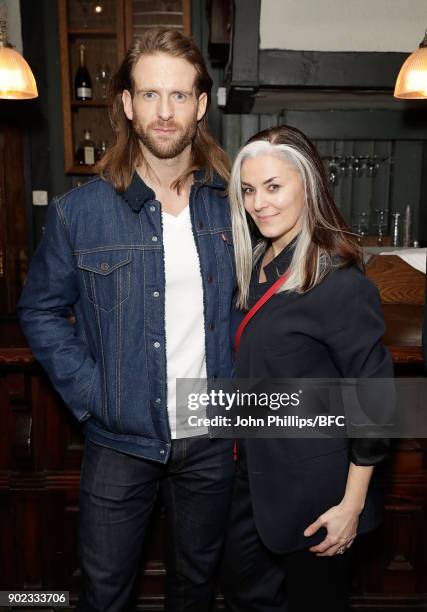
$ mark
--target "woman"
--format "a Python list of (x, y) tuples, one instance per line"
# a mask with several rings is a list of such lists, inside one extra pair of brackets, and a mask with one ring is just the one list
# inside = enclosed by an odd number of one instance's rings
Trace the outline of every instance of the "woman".
[[(252, 318), (242, 333), (236, 359), (236, 378), (351, 378), (368, 377), (391, 378), (393, 374), (391, 358), (381, 342), (384, 325), (377, 288), (363, 275), (360, 252), (330, 194), (322, 162), (313, 144), (298, 129), (283, 126), (259, 132), (239, 153), (233, 167), (230, 185), (230, 195), (238, 285), (237, 304), (248, 311), (275, 281), (286, 273), (286, 281)], [(227, 609), (240, 612), (282, 610), (293, 612), (344, 611), (348, 609), (347, 580), (347, 553), (357, 534), (373, 529), (379, 522), (378, 502), (373, 475), (374, 468), (387, 454), (388, 440), (359, 439), (248, 439), (238, 441), (237, 476), (222, 575), (222, 587)]]

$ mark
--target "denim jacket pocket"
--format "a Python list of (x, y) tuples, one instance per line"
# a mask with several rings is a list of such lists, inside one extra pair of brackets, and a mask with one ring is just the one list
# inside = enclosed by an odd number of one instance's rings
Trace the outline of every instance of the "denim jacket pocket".
[(115, 250), (101, 250), (94, 252), (79, 254), (77, 264), (81, 274), (84, 287), (84, 293), (88, 300), (100, 309), (104, 311), (108, 312), (116, 308), (129, 298), (131, 285), (131, 272), (132, 250)]
[(86, 412), (84, 416), (80, 419), (80, 422), (83, 422), (94, 416), (99, 418), (102, 411), (99, 407), (102, 406), (102, 393), (100, 371), (98, 365), (99, 364), (95, 364), (91, 382), (88, 388), (86, 399)]

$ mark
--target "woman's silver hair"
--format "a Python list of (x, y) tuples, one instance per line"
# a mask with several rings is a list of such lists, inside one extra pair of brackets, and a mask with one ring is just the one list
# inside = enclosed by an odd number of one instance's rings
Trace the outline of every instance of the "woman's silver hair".
[[(239, 152), (232, 167), (229, 191), (238, 288), (237, 305), (241, 308), (248, 308), (249, 285), (254, 266), (259, 259), (264, 254), (269, 243), (267, 239), (261, 238), (253, 248), (247, 214), (244, 205), (241, 182), (241, 166), (246, 159), (264, 155), (272, 155), (292, 164), (298, 171), (302, 179), (305, 196), (305, 203), (301, 217), (302, 225), (294, 247), (292, 260), (289, 269), (289, 277), (279, 291), (301, 291), (305, 276), (305, 265), (307, 251), (311, 243), (311, 238), (314, 226), (318, 226), (337, 232), (337, 227), (332, 226), (324, 217), (319, 206), (321, 195), (320, 187), (321, 181), (318, 171), (310, 159), (295, 147), (285, 144), (273, 144), (266, 140), (255, 140), (244, 146)], [(319, 282), (331, 265), (331, 259), (329, 253), (319, 247), (317, 259), (317, 269), (311, 287)]]

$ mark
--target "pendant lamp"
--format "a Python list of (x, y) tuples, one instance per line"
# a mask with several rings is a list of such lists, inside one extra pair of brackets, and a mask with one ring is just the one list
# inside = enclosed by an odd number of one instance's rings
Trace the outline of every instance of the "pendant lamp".
[(36, 82), (30, 67), (26, 61), (12, 46), (7, 43), (6, 36), (6, 20), (0, 18), (0, 98), (17, 100), (24, 99), (30, 99), (38, 97)]
[(395, 84), (394, 97), (402, 99), (420, 99), (427, 98), (427, 31), (418, 49), (411, 54), (405, 61), (401, 68)]

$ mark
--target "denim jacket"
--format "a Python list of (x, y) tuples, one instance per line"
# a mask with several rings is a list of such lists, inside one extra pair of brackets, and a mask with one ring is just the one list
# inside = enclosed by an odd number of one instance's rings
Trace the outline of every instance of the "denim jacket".
[[(32, 260), (26, 284), (18, 304), (20, 322), (34, 355), (46, 370), (54, 386), (74, 415), (83, 425), (84, 434), (93, 441), (126, 453), (165, 463), (170, 453), (171, 437), (167, 413), (165, 311), (165, 275), (160, 202), (135, 171), (130, 187), (123, 193), (118, 193), (109, 182), (96, 178), (52, 201), (48, 209), (46, 231)], [(230, 320), (235, 279), (229, 206), (224, 193), (224, 183), (216, 175), (211, 183), (206, 180), (204, 170), (195, 173), (189, 203), (193, 232), (199, 257), (203, 287), (207, 377), (230, 377), (232, 370), (232, 349), (230, 339)]]

